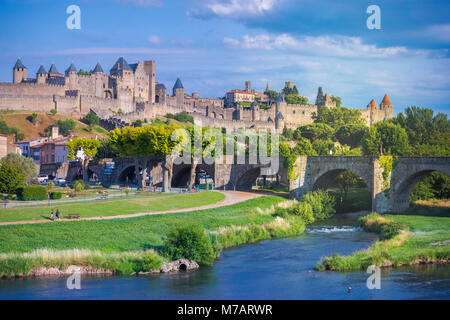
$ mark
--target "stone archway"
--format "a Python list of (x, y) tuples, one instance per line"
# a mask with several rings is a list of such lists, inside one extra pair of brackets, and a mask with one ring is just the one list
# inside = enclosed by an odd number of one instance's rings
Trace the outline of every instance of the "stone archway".
[(261, 174), (261, 167), (255, 167), (246, 171), (239, 176), (235, 182), (235, 186), (236, 190), (251, 190), (257, 179)]

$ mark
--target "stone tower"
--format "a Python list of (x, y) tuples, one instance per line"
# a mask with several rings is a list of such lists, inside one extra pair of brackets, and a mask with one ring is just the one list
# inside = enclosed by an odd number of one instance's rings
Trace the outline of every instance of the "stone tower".
[(178, 77), (173, 88), (173, 96), (176, 97), (177, 105), (178, 107), (182, 107), (184, 104), (184, 88), (180, 79)]
[(45, 84), (46, 82), (47, 76), (47, 72), (44, 67), (45, 66), (41, 65), (36, 74), (36, 80), (38, 84)]
[(27, 76), (27, 69), (22, 63), (20, 59), (17, 59), (16, 63), (13, 68), (13, 83), (21, 83)]
[(148, 100), (151, 104), (155, 102), (156, 87), (155, 89), (156, 83), (156, 63), (153, 59), (149, 61), (144, 61), (144, 69), (148, 75), (149, 77), (149, 81)]
[(388, 119), (393, 118), (393, 105), (390, 100), (387, 94), (386, 93), (380, 105), (381, 110), (384, 111), (384, 119)]
[(287, 105), (285, 101), (282, 93), (280, 93), (276, 101), (275, 114), (275, 129), (280, 133), (283, 129), (285, 124), (285, 120), (284, 116), (286, 112)]
[(250, 92), (251, 92), (252, 88), (251, 90), (251, 81), (245, 81), (245, 91)]

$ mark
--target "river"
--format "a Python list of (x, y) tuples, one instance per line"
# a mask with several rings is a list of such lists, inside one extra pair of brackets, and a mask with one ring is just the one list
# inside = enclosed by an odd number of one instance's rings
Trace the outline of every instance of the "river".
[[(81, 277), (81, 290), (69, 290), (66, 286), (66, 278), (0, 280), (0, 299), (446, 299), (450, 298), (450, 266), (434, 265), (407, 267), (381, 271), (381, 289), (368, 290), (366, 280), (370, 275), (363, 271), (342, 273), (334, 272), (317, 272), (313, 270), (314, 266), (321, 257), (337, 253), (346, 255), (369, 246), (377, 239), (376, 235), (359, 230), (355, 225), (355, 215), (337, 215), (320, 225), (310, 227), (300, 237), (266, 241), (226, 250), (212, 267), (204, 267), (199, 270), (172, 274), (162, 274), (147, 276)], [(347, 287), (352, 287), (350, 294)]]

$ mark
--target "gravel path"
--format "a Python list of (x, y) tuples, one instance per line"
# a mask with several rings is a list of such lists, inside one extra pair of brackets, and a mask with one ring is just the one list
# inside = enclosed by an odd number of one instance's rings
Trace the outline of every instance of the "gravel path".
[[(223, 201), (213, 204), (198, 207), (172, 210), (152, 212), (130, 214), (124, 215), (120, 215), (101, 217), (92, 217), (76, 219), (62, 219), (59, 221), (74, 221), (97, 220), (102, 220), (119, 219), (137, 217), (151, 215), (165, 214), (183, 212), (189, 212), (208, 209), (216, 208), (220, 207), (227, 206), (255, 198), (261, 197), (263, 194), (252, 193), (248, 192), (228, 191), (215, 191), (221, 193), (225, 195), (225, 199)], [(4, 222), (0, 223), (0, 226), (7, 225), (33, 224), (42, 223), (52, 223), (53, 221), (47, 219), (45, 220), (32, 220), (24, 221), (8, 222)]]

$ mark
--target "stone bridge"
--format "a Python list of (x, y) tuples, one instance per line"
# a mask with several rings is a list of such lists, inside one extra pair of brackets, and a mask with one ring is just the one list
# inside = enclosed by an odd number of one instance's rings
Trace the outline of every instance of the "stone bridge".
[[(379, 212), (400, 212), (408, 208), (410, 194), (417, 182), (433, 171), (440, 171), (450, 176), (450, 157), (398, 157), (395, 162), (392, 171), (387, 174), (387, 179), (383, 178), (384, 169), (381, 165), (379, 157), (299, 156), (295, 164), (295, 179), (288, 182), (292, 198), (300, 199), (306, 192), (321, 188), (326, 188), (338, 174), (346, 170), (354, 172), (365, 182), (371, 194), (372, 200), (372, 210)], [(236, 158), (223, 158), (212, 164), (200, 163), (195, 172), (208, 174), (214, 181), (216, 189), (237, 190), (249, 190), (259, 176), (267, 174), (267, 165), (257, 164), (248, 164), (246, 160), (241, 164), (236, 163)], [(89, 166), (88, 173), (91, 178), (95, 174), (104, 185), (121, 184), (135, 184), (135, 161), (131, 158), (108, 159), (115, 162), (116, 166), (111, 175), (105, 175), (104, 170), (105, 160), (101, 162), (92, 162)], [(54, 172), (53, 176), (66, 177), (68, 181), (80, 178), (81, 168), (78, 163), (71, 162), (67, 165), (46, 168), (41, 165), (41, 173), (47, 173), (51, 168)], [(189, 179), (191, 166), (187, 164), (174, 165), (171, 186), (176, 187), (187, 186)], [(148, 157), (146, 162), (148, 171), (153, 178), (153, 184), (163, 187), (162, 158)], [(287, 181), (286, 174), (282, 159), (280, 159), (279, 171), (271, 173), (280, 175), (281, 181)]]
[(417, 182), (429, 174), (434, 171), (440, 171), (450, 176), (450, 157), (398, 157), (394, 162), (392, 172), (384, 174), (388, 176), (385, 180), (382, 173), (386, 170), (380, 164), (380, 159), (377, 157), (355, 157), (321, 156), (316, 157), (300, 156), (295, 163), (295, 179), (290, 181), (290, 185), (291, 195), (296, 198), (300, 198), (304, 194), (315, 189), (324, 188), (340, 173), (346, 170), (351, 171), (359, 176), (366, 184), (371, 194), (372, 200), (372, 211), (376, 211), (381, 213), (388, 212), (400, 212), (406, 210), (409, 206), (409, 196)]

